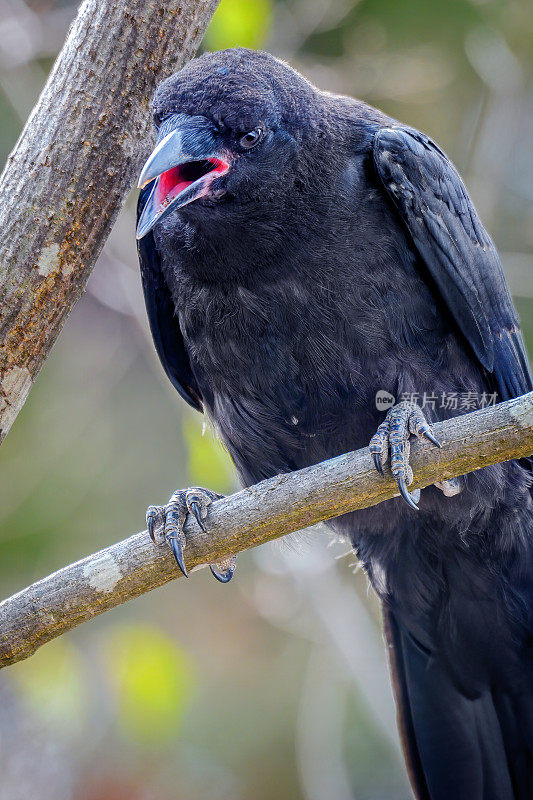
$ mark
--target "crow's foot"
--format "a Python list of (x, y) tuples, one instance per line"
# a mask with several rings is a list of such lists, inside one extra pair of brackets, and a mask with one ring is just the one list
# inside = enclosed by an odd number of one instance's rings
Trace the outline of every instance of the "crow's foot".
[(412, 434), (423, 440), (427, 440), (438, 447), (442, 447), (433, 434), (430, 426), (418, 404), (403, 401), (388, 410), (385, 420), (378, 427), (376, 434), (372, 438), (369, 446), (377, 471), (383, 476), (383, 468), (389, 457), (390, 449), (391, 470), (403, 498), (412, 508), (418, 510), (417, 503), (420, 497), (420, 489), (409, 494), (407, 487), (413, 481), (413, 473), (409, 464), (410, 446), (409, 438)]
[[(196, 487), (183, 490), (175, 490), (166, 506), (149, 506), (146, 513), (146, 522), (149, 535), (156, 544), (168, 543), (171, 547), (178, 566), (187, 578), (188, 574), (184, 561), (183, 552), (186, 546), (186, 539), (184, 531), (184, 526), (186, 518), (189, 513), (193, 514), (202, 530), (206, 531), (205, 522), (209, 505), (215, 500), (220, 499), (222, 495), (200, 487)], [(236, 566), (236, 556), (232, 556), (227, 559), (210, 565), (212, 573), (220, 582), (227, 583), (233, 576)]]

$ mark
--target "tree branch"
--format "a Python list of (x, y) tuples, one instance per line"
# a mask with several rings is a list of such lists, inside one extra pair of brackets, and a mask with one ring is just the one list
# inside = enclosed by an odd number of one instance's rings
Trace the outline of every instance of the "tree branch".
[(75, 302), (79, 299), (93, 266), (149, 148), (150, 103), (156, 84), (194, 54), (219, 0), (84, 0), (42, 93), (0, 178), (0, 439), (1, 443), (21, 408), (37, 374)]
[[(396, 485), (390, 474), (383, 479), (377, 476), (367, 448), (291, 473), (277, 476), (214, 503), (210, 508), (207, 521), (209, 532), (203, 533), (191, 516), (186, 521), (187, 547), (185, 553), (188, 568), (193, 569), (316, 523), (358, 509), (369, 507), (397, 495)], [(169, 548), (154, 546), (144, 531), (60, 570), (0, 603), (0, 667), (22, 660), (32, 654), (39, 646), (99, 614), (181, 576)], [(412, 443), (411, 458), (416, 480), (411, 488), (419, 488), (499, 462), (531, 455), (533, 451), (533, 392), (520, 398), (436, 424), (435, 433), (444, 446), (441, 450), (417, 440)]]

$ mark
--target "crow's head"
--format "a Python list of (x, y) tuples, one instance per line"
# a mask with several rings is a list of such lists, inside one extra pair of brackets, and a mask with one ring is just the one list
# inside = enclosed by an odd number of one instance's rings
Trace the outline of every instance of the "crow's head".
[(150, 193), (138, 223), (137, 237), (141, 238), (168, 213), (187, 206), (187, 213), (206, 214), (216, 206), (220, 209), (242, 207), (255, 201), (263, 203), (293, 181), (303, 138), (313, 129), (310, 109), (316, 109), (316, 89), (285, 63), (267, 54), (238, 48), (201, 56), (160, 85), (154, 97), (154, 121), (158, 134), (156, 146), (143, 168), (139, 180), (139, 187), (149, 186)]

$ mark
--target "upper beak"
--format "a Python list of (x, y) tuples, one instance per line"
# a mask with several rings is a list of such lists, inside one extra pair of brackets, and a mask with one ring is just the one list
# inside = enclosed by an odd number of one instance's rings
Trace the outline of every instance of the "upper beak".
[(162, 217), (171, 209), (179, 208), (209, 193), (209, 188), (214, 179), (226, 173), (229, 169), (230, 163), (227, 154), (222, 154), (216, 138), (216, 129), (206, 117), (193, 117), (183, 114), (176, 114), (167, 120), (161, 128), (156, 146), (143, 168), (137, 185), (142, 188), (153, 181), (153, 185), (139, 217), (137, 225), (137, 240), (145, 236)]

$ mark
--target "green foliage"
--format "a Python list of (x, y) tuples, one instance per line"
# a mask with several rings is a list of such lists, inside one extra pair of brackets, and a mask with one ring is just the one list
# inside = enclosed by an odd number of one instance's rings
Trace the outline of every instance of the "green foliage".
[(117, 724), (123, 736), (138, 743), (154, 745), (170, 740), (175, 735), (195, 687), (194, 670), (188, 655), (168, 636), (145, 625), (129, 625), (114, 631), (107, 644), (105, 653), (108, 675), (115, 691), (115, 699), (117, 710)]
[(43, 720), (47, 725), (60, 730), (67, 735), (78, 733), (82, 730), (87, 718), (88, 702), (86, 687), (87, 678), (82, 660), (77, 649), (68, 638), (60, 638), (40, 649), (32, 658), (22, 662), (8, 674), (10, 678), (18, 688), (20, 695), (30, 712)]
[(216, 50), (239, 46), (247, 47), (256, 49), (261, 47), (270, 28), (272, 20), (272, 5), (271, 0), (222, 0), (214, 16), (204, 39), (204, 46), (210, 50)]
[(183, 417), (183, 436), (186, 444), (188, 456), (188, 471), (190, 478), (190, 485), (200, 485), (223, 493), (232, 491), (234, 484), (234, 471), (229, 456), (221, 444), (216, 438), (211, 427), (206, 423), (204, 428), (204, 422), (198, 414), (185, 413)]

